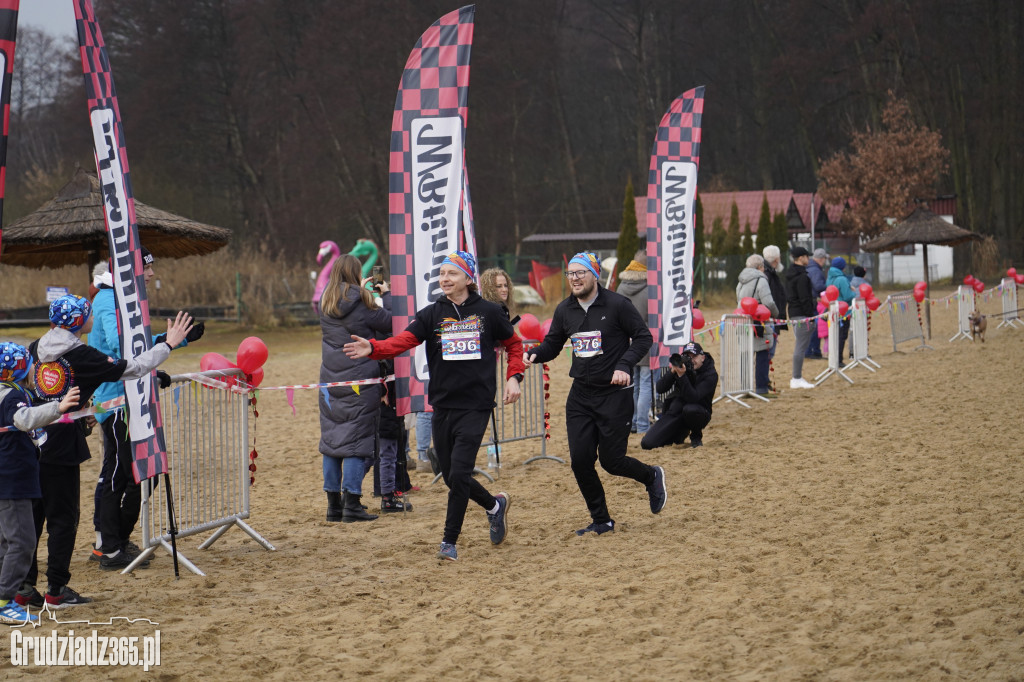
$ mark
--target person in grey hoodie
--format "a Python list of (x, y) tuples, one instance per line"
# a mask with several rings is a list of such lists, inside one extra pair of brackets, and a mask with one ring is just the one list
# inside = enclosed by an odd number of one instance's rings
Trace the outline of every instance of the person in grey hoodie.
[[(649, 356), (645, 356), (633, 367), (633, 396), (634, 412), (631, 427), (631, 433), (645, 433), (650, 427), (650, 410), (653, 394)], [(637, 260), (632, 260), (619, 276), (616, 292), (627, 297), (640, 313), (642, 318), (647, 321), (648, 309), (648, 297), (647, 268)]]
[[(192, 317), (180, 311), (174, 322), (169, 322), (165, 341), (132, 358), (115, 359), (85, 344), (80, 338), (92, 328), (91, 305), (85, 298), (67, 294), (52, 302), (48, 311), (53, 328), (28, 347), (35, 361), (36, 394), (44, 402), (60, 401), (73, 386), (80, 389), (79, 410), (87, 405), (99, 385), (106, 382), (136, 379), (148, 375), (169, 357), (172, 348), (181, 343), (192, 327)], [(47, 578), (49, 583), (46, 601), (53, 609), (91, 602), (68, 587), (70, 560), (76, 541), (80, 502), (80, 464), (92, 457), (86, 442), (87, 427), (83, 418), (70, 423), (57, 423), (46, 427), (47, 440), (41, 448), (40, 469), (42, 500), (35, 512), (37, 538), (41, 536), (44, 520), (48, 530)], [(101, 570), (115, 570), (127, 566), (130, 561), (120, 547), (102, 547), (104, 554), (100, 561)], [(34, 560), (27, 582), (34, 587), (37, 577), (37, 566)], [(121, 464), (130, 468), (131, 462)]]
[[(765, 265), (762, 256), (755, 254), (747, 257), (746, 266), (740, 273), (736, 290), (737, 304), (744, 298), (751, 297), (768, 308), (773, 318), (779, 317), (779, 310), (771, 294), (769, 282), (764, 272)], [(770, 391), (770, 357), (769, 350), (774, 339), (771, 331), (759, 323), (755, 323), (755, 392), (760, 395), (767, 395)]]

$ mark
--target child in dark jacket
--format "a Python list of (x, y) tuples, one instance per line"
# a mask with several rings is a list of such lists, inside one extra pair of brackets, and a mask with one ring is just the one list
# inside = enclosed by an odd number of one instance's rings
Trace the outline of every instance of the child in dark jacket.
[(16, 593), (28, 574), (34, 556), (36, 541), (32, 501), (41, 497), (38, 456), (38, 445), (47, 437), (42, 427), (53, 422), (77, 404), (80, 395), (77, 387), (69, 391), (59, 403), (32, 406), (31, 377), (32, 359), (26, 347), (11, 343), (0, 343), (0, 623), (17, 624), (37, 621), (39, 616), (30, 616)]

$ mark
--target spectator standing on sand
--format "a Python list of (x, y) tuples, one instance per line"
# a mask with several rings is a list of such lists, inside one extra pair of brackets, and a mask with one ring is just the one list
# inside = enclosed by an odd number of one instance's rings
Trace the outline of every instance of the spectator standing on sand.
[[(768, 245), (763, 250), (763, 259), (765, 263), (764, 271), (768, 281), (772, 297), (779, 311), (776, 317), (783, 320), (787, 319), (787, 299), (785, 286), (780, 277), (783, 267), (781, 263), (781, 256), (779, 247), (775, 245)], [(773, 340), (769, 354), (770, 359), (774, 359), (780, 332), (787, 330), (787, 324), (783, 323), (771, 323), (772, 336)]]
[[(856, 296), (844, 272), (847, 263), (843, 257), (835, 257), (832, 261), (826, 282), (827, 286), (836, 286), (840, 292), (837, 300), (844, 301), (852, 307), (853, 301)], [(844, 367), (843, 352), (849, 332), (850, 322), (849, 312), (847, 315), (841, 317), (839, 323), (839, 349), (830, 349), (838, 353), (839, 367)]]
[(505, 405), (519, 400), (523, 368), (521, 342), (507, 316), (499, 306), (483, 299), (477, 292), (475, 280), (475, 258), (467, 252), (457, 251), (448, 255), (440, 265), (438, 284), (444, 295), (419, 311), (405, 331), (388, 340), (370, 340), (356, 336), (343, 349), (350, 358), (390, 359), (425, 342), (430, 377), (428, 399), (434, 410), (432, 424), (434, 441), (443, 479), (450, 489), (443, 537), (437, 556), (441, 560), (457, 561), (456, 542), (460, 536), (469, 500), (473, 501), (487, 512), (491, 544), (500, 545), (506, 537), (509, 495), (503, 491), (494, 496), (472, 477), (478, 451), (495, 405), (497, 346), (503, 345), (509, 357), (504, 394)]
[[(12, 343), (0, 343), (0, 457), (0, 623), (15, 625), (38, 622), (38, 616), (31, 616), (26, 610), (33, 595), (19, 592), (32, 566), (36, 544), (33, 506), (42, 496), (40, 483), (37, 442), (46, 436), (42, 427), (51, 423), (78, 404), (79, 388), (72, 387), (60, 402), (33, 406), (32, 389), (32, 359), (26, 347)], [(41, 599), (31, 606), (42, 607)]]
[[(634, 408), (631, 429), (631, 433), (645, 433), (650, 427), (650, 411), (652, 400), (652, 377), (649, 358), (646, 354), (633, 368), (633, 400)], [(634, 259), (619, 275), (619, 283), (616, 291), (629, 299), (645, 321), (647, 318), (648, 295), (647, 268), (642, 263)]]
[(815, 300), (812, 294), (812, 285), (807, 270), (809, 255), (805, 248), (798, 246), (792, 249), (790, 253), (792, 263), (787, 271), (787, 289), (788, 313), (791, 317), (790, 322), (794, 333), (795, 343), (792, 361), (792, 377), (790, 383), (790, 389), (807, 388), (814, 388), (814, 384), (803, 379), (802, 372), (806, 351), (811, 339), (816, 333), (812, 328), (815, 323), (809, 319), (815, 316)]
[[(372, 465), (377, 445), (381, 399), (384, 394), (383, 386), (377, 382), (358, 386), (341, 386), (321, 389), (319, 399), (321, 435), (319, 450), (322, 456), (323, 486), (327, 499), (327, 522), (374, 521), (378, 517), (365, 511), (361, 504), (363, 478)], [(352, 358), (343, 351), (344, 346), (359, 336), (372, 336), (377, 332), (390, 333), (392, 323), (390, 290), (386, 281), (375, 286), (381, 294), (382, 307), (378, 307), (371, 292), (364, 287), (367, 280), (361, 278), (361, 263), (354, 255), (343, 255), (336, 260), (320, 300), (320, 321), (322, 333), (322, 359), (320, 383), (377, 379), (381, 377), (380, 363), (366, 358)]]
[[(826, 275), (823, 269), (831, 261), (825, 249), (818, 248), (814, 250), (807, 266), (807, 273), (811, 281), (813, 298), (816, 302), (826, 287)], [(819, 334), (813, 334), (805, 356), (809, 358), (818, 359), (823, 358), (820, 339), (824, 337)]]
[(567, 340), (571, 340), (573, 352), (570, 373), (573, 381), (566, 403), (566, 425), (572, 470), (592, 520), (589, 526), (576, 531), (577, 535), (592, 533), (599, 535), (614, 530), (615, 524), (609, 513), (604, 489), (594, 464), (599, 460), (603, 469), (613, 475), (632, 479), (646, 486), (652, 513), (659, 514), (667, 502), (664, 470), (659, 466), (651, 466), (626, 455), (633, 406), (631, 380), (634, 367), (648, 352), (652, 344), (652, 337), (645, 320), (626, 297), (606, 289), (599, 284), (600, 262), (595, 253), (583, 252), (575, 255), (569, 262), (566, 272), (572, 294), (557, 305), (547, 336), (538, 347), (529, 351), (526, 364), (549, 362), (559, 354)]
[[(768, 279), (764, 272), (765, 266), (762, 256), (755, 254), (748, 257), (745, 268), (740, 272), (736, 289), (737, 305), (744, 298), (750, 297), (767, 307), (773, 317), (778, 317), (779, 311), (772, 296)], [(765, 325), (755, 321), (754, 325), (755, 371), (755, 392), (759, 395), (768, 395), (770, 391), (770, 348), (775, 340)]]

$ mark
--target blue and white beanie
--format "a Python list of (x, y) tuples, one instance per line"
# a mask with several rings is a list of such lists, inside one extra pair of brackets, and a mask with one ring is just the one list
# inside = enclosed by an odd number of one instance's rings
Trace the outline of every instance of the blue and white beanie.
[(87, 299), (69, 294), (60, 297), (53, 301), (49, 308), (49, 319), (54, 325), (67, 329), (73, 333), (85, 326), (91, 314), (91, 305)]
[(33, 364), (32, 358), (29, 352), (24, 346), (9, 342), (2, 342), (0, 346), (0, 381), (9, 381), (20, 382), (27, 376)]

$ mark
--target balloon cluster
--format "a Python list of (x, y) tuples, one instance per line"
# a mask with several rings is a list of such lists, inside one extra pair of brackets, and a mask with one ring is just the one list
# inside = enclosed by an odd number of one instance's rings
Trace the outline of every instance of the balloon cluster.
[(922, 303), (926, 296), (928, 286), (926, 282), (920, 281), (915, 284), (913, 294), (913, 299), (918, 303)]
[(236, 357), (238, 363), (233, 363), (226, 357), (218, 353), (207, 353), (200, 359), (200, 370), (205, 371), (221, 371), (233, 369), (240, 369), (246, 376), (247, 383), (253, 387), (258, 387), (264, 378), (263, 366), (268, 357), (268, 350), (266, 345), (259, 337), (246, 337), (239, 345)]
[(1024, 285), (1024, 273), (1018, 273), (1015, 267), (1007, 268), (1006, 275), (1009, 278), (1013, 278), (1018, 285)]
[(982, 293), (985, 288), (984, 282), (982, 280), (976, 279), (973, 275), (969, 274), (964, 277), (963, 282), (964, 285), (972, 287), (976, 293)]
[(525, 340), (542, 341), (547, 334), (550, 328), (552, 320), (550, 318), (540, 322), (536, 316), (530, 313), (525, 313), (520, 317), (519, 326), (519, 334)]

